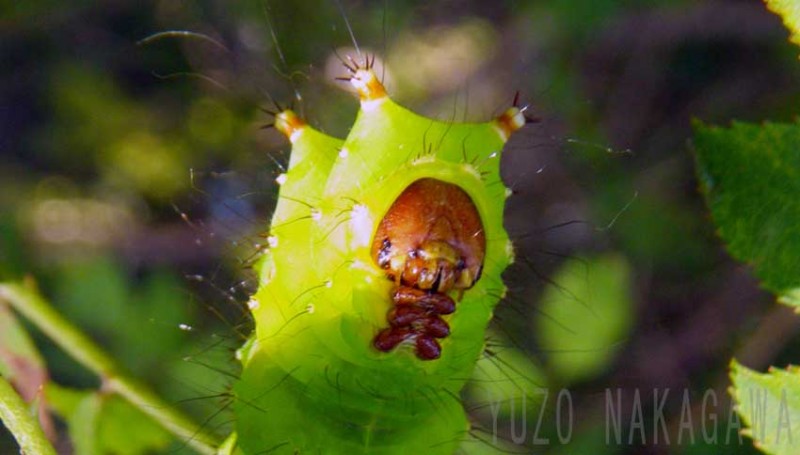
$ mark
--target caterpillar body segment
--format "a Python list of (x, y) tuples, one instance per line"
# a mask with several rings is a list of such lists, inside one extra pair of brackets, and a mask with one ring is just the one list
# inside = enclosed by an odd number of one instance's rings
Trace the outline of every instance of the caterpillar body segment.
[[(280, 336), (285, 321), (302, 314), (306, 309), (293, 304), (296, 289), (304, 290), (299, 283), (308, 283), (314, 279), (314, 267), (308, 267), (313, 253), (312, 228), (319, 216), (317, 209), (328, 175), (343, 141), (324, 134), (310, 127), (291, 110), (284, 110), (276, 115), (275, 126), (292, 142), (292, 150), (286, 172), (279, 175), (275, 180), (280, 186), (278, 200), (273, 216), (268, 239), (269, 249), (265, 251), (261, 262), (259, 289), (251, 299), (249, 306), (256, 322), (255, 345), (260, 340)], [(272, 342), (264, 346), (276, 346)]]
[[(392, 101), (369, 66), (351, 68), (351, 82), (358, 90), (362, 105), (352, 129), (344, 141), (321, 134), (290, 115), (276, 119), (276, 126), (293, 142), (288, 172), (282, 177), (279, 200), (270, 231), (272, 245), (263, 262), (260, 287), (250, 303), (256, 324), (255, 336), (243, 353), (244, 372), (235, 388), (238, 443), (244, 453), (406, 454), (410, 453), (453, 454), (467, 438), (469, 427), (459, 396), (483, 349), (486, 327), (500, 296), (506, 292), (500, 274), (512, 260), (512, 249), (503, 225), (503, 205), (508, 192), (499, 175), (500, 153), (508, 135), (524, 123), (520, 110), (514, 107), (495, 120), (484, 123), (458, 123), (438, 121), (417, 115)], [(387, 316), (398, 301), (397, 284), (376, 261), (372, 247), (378, 228), (396, 200), (415, 182), (432, 180), (456, 187), (470, 199), (478, 215), (485, 249), (482, 253), (482, 273), (471, 275), (469, 286), (449, 287), (424, 302), (455, 302), (455, 310), (437, 310), (436, 317), (445, 321), (450, 333), (440, 338), (440, 358), (422, 361), (413, 335), (386, 352), (375, 348), (374, 339), (387, 325)]]

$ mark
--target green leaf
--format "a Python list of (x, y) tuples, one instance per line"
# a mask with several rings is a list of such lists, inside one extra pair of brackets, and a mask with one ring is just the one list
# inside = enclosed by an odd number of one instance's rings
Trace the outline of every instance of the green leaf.
[(773, 12), (781, 16), (785, 25), (791, 32), (790, 41), (800, 46), (800, 3), (796, 0), (765, 0), (768, 8)]
[(633, 320), (633, 301), (630, 295), (631, 270), (625, 259), (619, 255), (612, 254), (585, 260), (571, 260), (565, 263), (553, 278), (553, 283), (544, 292), (538, 316), (534, 321), (535, 330), (543, 350), (548, 354), (550, 370), (563, 382), (569, 383), (593, 377), (606, 367), (621, 343), (625, 340)]
[(800, 273), (797, 265), (800, 258), (800, 168), (800, 124), (784, 124), (766, 123), (762, 125), (735, 123), (729, 128), (710, 127), (697, 123), (694, 140), (698, 176), (720, 236), (725, 241), (732, 256), (753, 266), (755, 273), (766, 288), (780, 295), (783, 302), (796, 307), (800, 306)]
[(47, 397), (53, 407), (68, 423), (70, 437), (77, 453), (89, 455), (99, 454), (132, 455), (146, 453), (165, 448), (172, 440), (171, 435), (147, 416), (121, 397), (96, 391), (81, 391), (58, 386), (51, 383), (46, 390)]
[(756, 447), (767, 453), (775, 455), (788, 455), (797, 453), (797, 441), (800, 436), (800, 369), (793, 367), (783, 370), (772, 368), (768, 373), (762, 374), (751, 370), (733, 361), (731, 365), (731, 377), (733, 384), (731, 393), (736, 403), (737, 411), (747, 427), (742, 433), (752, 438)]

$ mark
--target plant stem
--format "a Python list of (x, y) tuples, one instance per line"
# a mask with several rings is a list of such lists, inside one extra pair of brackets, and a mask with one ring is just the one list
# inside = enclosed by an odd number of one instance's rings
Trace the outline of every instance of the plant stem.
[(185, 415), (165, 402), (146, 387), (134, 379), (121, 374), (121, 369), (114, 360), (83, 333), (65, 319), (41, 297), (32, 283), (24, 285), (6, 283), (0, 283), (0, 299), (6, 300), (13, 308), (36, 326), (78, 362), (102, 378), (104, 389), (117, 393), (125, 398), (133, 405), (192, 447), (199, 453), (210, 455), (216, 453), (217, 441), (213, 435), (209, 434)]
[(35, 455), (57, 455), (31, 411), (31, 409), (4, 378), (0, 375), (0, 419), (18, 442), (20, 449), (20, 453)]

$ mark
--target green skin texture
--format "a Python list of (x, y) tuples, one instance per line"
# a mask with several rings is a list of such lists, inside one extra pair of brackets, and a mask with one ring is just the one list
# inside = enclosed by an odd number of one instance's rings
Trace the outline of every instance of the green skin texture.
[[(468, 437), (469, 424), (459, 396), (484, 348), (485, 332), (499, 298), (506, 292), (500, 274), (512, 260), (512, 248), (502, 224), (504, 202), (508, 192), (499, 175), (500, 152), (506, 139), (495, 123), (463, 123), (442, 122), (416, 115), (387, 98), (365, 101), (345, 142), (306, 127), (292, 137), (292, 154), (270, 230), (273, 245), (261, 261), (259, 289), (250, 302), (256, 325), (255, 335), (239, 353), (245, 368), (234, 389), (238, 446), (244, 453), (331, 454), (453, 454)], [(446, 317), (452, 334), (442, 341), (442, 358), (423, 362), (414, 355), (413, 346), (404, 344), (389, 353), (380, 352), (371, 345), (375, 334), (387, 325), (386, 314), (392, 304), (390, 295), (393, 285), (369, 254), (373, 234), (394, 200), (414, 181), (427, 177), (457, 184), (471, 196), (483, 220), (487, 243), (482, 278), (458, 300), (456, 312)]]

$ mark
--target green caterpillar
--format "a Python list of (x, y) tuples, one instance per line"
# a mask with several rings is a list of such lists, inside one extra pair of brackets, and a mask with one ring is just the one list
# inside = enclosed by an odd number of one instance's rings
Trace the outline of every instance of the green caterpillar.
[[(331, 137), (310, 128), (290, 110), (278, 113), (274, 125), (290, 139), (292, 151), (287, 172), (277, 178), (281, 188), (270, 231), (270, 248), (265, 251), (259, 265), (259, 288), (249, 303), (255, 322), (255, 334), (238, 353), (245, 369), (235, 387), (236, 443), (243, 453), (408, 454), (453, 454), (468, 436), (469, 425), (459, 395), (484, 348), (485, 332), (496, 304), (506, 291), (500, 275), (513, 258), (513, 249), (503, 225), (503, 203), (510, 193), (499, 176), (500, 152), (509, 135), (526, 123), (521, 109), (515, 106), (486, 124), (442, 122), (416, 115), (390, 100), (367, 59), (362, 66), (348, 65), (362, 104), (356, 120), (345, 141)], [(408, 224), (428, 213), (442, 213), (443, 225), (421, 234)], [(409, 322), (398, 314), (400, 307), (413, 313)], [(400, 246), (422, 240), (415, 251)], [(439, 196), (439, 208), (425, 205)]]

